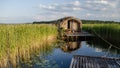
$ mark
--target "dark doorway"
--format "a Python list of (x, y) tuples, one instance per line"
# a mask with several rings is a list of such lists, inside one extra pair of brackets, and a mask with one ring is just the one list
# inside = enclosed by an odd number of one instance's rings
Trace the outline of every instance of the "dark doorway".
[(68, 29), (70, 29), (70, 19), (68, 22)]

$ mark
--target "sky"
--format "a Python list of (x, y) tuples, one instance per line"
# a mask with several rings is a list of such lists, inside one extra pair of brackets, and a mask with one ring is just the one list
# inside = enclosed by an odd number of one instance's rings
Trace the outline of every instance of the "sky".
[(32, 23), (34, 21), (46, 21), (55, 20), (64, 17), (68, 16), (72, 16), (80, 19), (91, 20), (96, 20), (111, 21), (115, 21), (120, 22), (120, 0), (0, 0), (0, 23)]

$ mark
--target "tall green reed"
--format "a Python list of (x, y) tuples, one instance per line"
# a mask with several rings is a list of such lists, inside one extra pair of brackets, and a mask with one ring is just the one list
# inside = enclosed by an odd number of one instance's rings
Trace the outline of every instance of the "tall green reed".
[[(18, 62), (17, 58), (28, 57), (30, 57), (30, 53), (32, 53), (33, 49), (34, 51), (38, 49), (43, 48), (44, 44), (46, 44), (47, 41), (48, 43), (54, 40), (53, 37), (54, 39), (57, 35), (57, 27), (53, 26), (55, 25), (48, 24), (50, 25), (46, 24), (18, 24), (16, 25), (0, 25), (0, 40), (1, 38), (0, 43), (0, 67), (4, 67), (5, 68), (11, 64), (11, 65), (15, 66), (17, 65), (16, 63)], [(17, 67), (12, 67), (15, 68)], [(9, 61), (9, 65), (8, 63)]]
[(120, 24), (116, 24), (112, 23), (114, 24), (83, 24), (83, 29), (86, 30), (91, 30), (91, 29), (96, 32), (100, 35), (105, 39), (109, 41), (111, 43), (120, 47), (119, 45), (120, 43)]

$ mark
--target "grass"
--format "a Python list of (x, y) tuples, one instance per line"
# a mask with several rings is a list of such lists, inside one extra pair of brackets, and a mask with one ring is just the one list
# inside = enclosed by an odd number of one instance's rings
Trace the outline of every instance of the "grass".
[(116, 24), (112, 23), (113, 24), (83, 24), (83, 29), (86, 30), (91, 30), (91, 29), (100, 35), (102, 35), (100, 36), (107, 40), (111, 43), (120, 47), (119, 45), (120, 43), (120, 24)]
[(0, 40), (1, 38), (0, 43), (0, 67), (5, 68), (10, 65), (8, 63), (8, 62), (14, 66), (13, 68), (16, 68), (17, 63), (16, 65), (17, 60), (18, 56), (20, 58), (29, 58), (30, 52), (31, 54), (33, 50), (36, 51), (38, 49), (43, 48), (44, 45), (44, 48), (47, 43), (48, 45), (50, 41), (51, 43), (55, 38), (57, 35), (57, 27), (53, 26), (55, 25), (47, 24), (19, 24), (15, 25), (0, 25)]

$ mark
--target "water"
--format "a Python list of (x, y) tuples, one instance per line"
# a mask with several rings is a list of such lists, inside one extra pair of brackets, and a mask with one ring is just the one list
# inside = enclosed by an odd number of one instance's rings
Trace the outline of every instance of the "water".
[(30, 67), (33, 68), (69, 68), (73, 55), (78, 55), (93, 56), (99, 56), (114, 57), (120, 58), (120, 50), (117, 49), (113, 47), (109, 48), (111, 49), (109, 50), (108, 51), (109, 45), (103, 42), (102, 40), (98, 39), (91, 39), (93, 40), (88, 40), (74, 41), (70, 41), (55, 43), (51, 45), (52, 49), (51, 51), (47, 51), (47, 49), (43, 49), (42, 53), (41, 53), (37, 55), (32, 55), (30, 62), (31, 61), (30, 63), (26, 62), (28, 63), (23, 63), (22, 66), (22, 68)]

